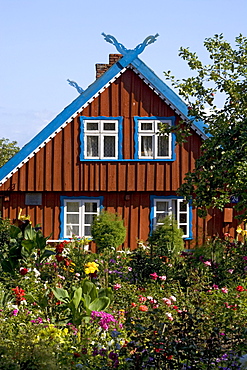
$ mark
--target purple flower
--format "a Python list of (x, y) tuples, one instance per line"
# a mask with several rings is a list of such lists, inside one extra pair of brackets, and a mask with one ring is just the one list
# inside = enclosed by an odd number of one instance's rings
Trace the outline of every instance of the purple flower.
[(93, 320), (97, 319), (95, 318), (100, 318), (99, 322), (99, 326), (100, 326), (105, 330), (107, 331), (109, 329), (109, 325), (112, 321), (114, 323), (118, 321), (112, 316), (112, 315), (102, 311), (92, 311), (91, 314), (92, 321)]
[(17, 315), (19, 311), (18, 309), (14, 309), (10, 314), (10, 316), (17, 316)]

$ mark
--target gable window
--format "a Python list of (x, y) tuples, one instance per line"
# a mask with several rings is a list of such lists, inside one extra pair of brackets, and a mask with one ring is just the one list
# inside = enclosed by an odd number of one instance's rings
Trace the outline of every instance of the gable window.
[(116, 160), (122, 158), (122, 117), (95, 117), (91, 118), (87, 117), (81, 117), (81, 160)]
[(103, 198), (101, 197), (96, 198), (92, 197), (61, 197), (61, 214), (60, 218), (61, 224), (61, 232), (60, 239), (65, 238), (71, 238), (73, 235), (89, 237), (91, 236), (91, 226), (94, 219), (99, 213), (102, 206), (102, 202)]
[(169, 134), (160, 134), (160, 125), (163, 123), (169, 125), (173, 125), (175, 117), (163, 118), (165, 117), (134, 117), (135, 125), (135, 158), (143, 160), (174, 160), (174, 151), (175, 135), (171, 133)]
[(192, 212), (191, 205), (182, 198), (174, 196), (165, 197), (161, 197), (151, 196), (151, 210), (150, 214), (151, 222), (151, 230), (155, 229), (158, 225), (162, 225), (162, 221), (165, 217), (169, 215), (173, 215), (177, 221), (178, 225), (183, 231), (183, 238), (188, 239), (192, 239)]

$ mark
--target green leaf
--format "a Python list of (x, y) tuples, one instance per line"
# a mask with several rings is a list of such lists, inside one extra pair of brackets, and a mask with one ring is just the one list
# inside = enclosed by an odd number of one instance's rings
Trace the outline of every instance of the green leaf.
[(67, 291), (61, 288), (56, 287), (52, 289), (52, 291), (55, 297), (60, 301), (67, 303), (69, 300), (69, 295)]
[[(29, 256), (32, 253), (36, 246), (36, 242), (33, 240), (23, 240), (21, 243), (22, 246), (28, 254)], [(24, 253), (25, 258), (26, 257), (26, 253)]]
[(24, 239), (33, 240), (33, 241), (36, 240), (36, 234), (37, 234), (35, 230), (33, 228), (30, 223), (25, 227), (24, 232)]
[(110, 303), (110, 299), (107, 297), (99, 297), (101, 298), (96, 298), (88, 307), (90, 311), (100, 311), (104, 310), (108, 307)]
[(71, 301), (73, 304), (75, 308), (76, 309), (77, 309), (80, 303), (82, 296), (82, 288), (80, 287), (76, 289), (74, 293), (74, 295)]

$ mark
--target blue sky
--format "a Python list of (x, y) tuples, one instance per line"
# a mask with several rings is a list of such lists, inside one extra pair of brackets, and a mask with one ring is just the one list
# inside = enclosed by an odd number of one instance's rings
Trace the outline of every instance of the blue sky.
[(1, 62), (0, 75), (0, 138), (5, 137), (17, 141), (20, 147), (28, 142), (66, 106), (78, 96), (78, 92), (67, 83), (67, 79), (74, 80), (84, 89), (95, 80), (95, 63), (108, 63), (108, 54), (117, 52), (115, 47), (104, 41), (101, 32), (113, 35), (128, 48), (133, 48), (149, 35), (160, 35), (155, 43), (147, 47), (139, 57), (163, 80), (163, 71), (171, 70), (177, 78), (189, 77), (190, 72), (185, 62), (178, 57), (178, 50), (182, 46), (197, 52), (200, 58), (207, 63), (207, 54), (203, 46), (203, 40), (216, 34), (223, 33), (226, 40), (234, 44), (234, 38), (241, 33), (247, 37), (247, 0), (159, 0), (153, 1), (127, 0), (120, 2), (112, 0), (96, 0), (92, 1), (74, 0), (0, 0), (0, 58)]

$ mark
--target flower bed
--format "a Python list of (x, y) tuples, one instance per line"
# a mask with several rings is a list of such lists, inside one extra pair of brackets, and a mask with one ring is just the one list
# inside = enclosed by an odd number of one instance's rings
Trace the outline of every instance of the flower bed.
[(110, 250), (95, 255), (84, 248), (85, 240), (78, 238), (52, 246), (46, 245), (46, 240), (40, 230), (32, 228), (29, 223), (22, 229), (2, 221), (0, 229), (0, 253), (1, 271), (0, 286), (0, 369), (112, 369), (243, 369), (245, 357), (241, 358), (247, 351), (246, 345), (247, 333), (246, 327), (247, 291), (246, 277), (247, 269), (247, 245), (245, 241), (235, 241), (227, 236), (224, 240), (216, 239), (203, 248), (167, 257), (161, 254), (160, 250), (151, 250), (141, 242), (135, 252)]

